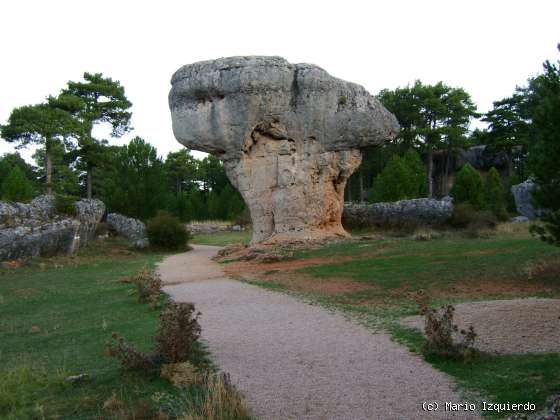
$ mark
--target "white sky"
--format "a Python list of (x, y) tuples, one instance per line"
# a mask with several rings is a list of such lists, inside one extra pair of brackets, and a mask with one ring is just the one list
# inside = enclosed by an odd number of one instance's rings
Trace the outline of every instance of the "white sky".
[[(515, 87), (539, 72), (544, 59), (558, 59), (556, 45), (560, 40), (560, 0), (511, 1), (485, 0), (455, 1), (451, 0), (321, 1), (233, 1), (124, 1), (0, 0), (0, 123), (5, 123), (13, 107), (41, 102), (50, 94), (57, 94), (67, 81), (80, 79), (84, 71), (99, 72), (121, 81), (132, 104), (134, 133), (113, 142), (120, 145), (137, 134), (156, 146), (160, 155), (183, 147), (173, 138), (167, 100), (171, 74), (182, 65), (202, 60), (235, 55), (280, 55), (292, 62), (316, 63), (334, 76), (364, 85), (373, 95), (383, 88), (394, 88), (420, 79), (428, 84), (443, 81), (450, 85), (464, 87), (472, 96), (481, 111), (489, 109), (493, 101), (510, 95)], [(0, 138), (0, 154), (14, 149)], [(23, 152), (29, 158), (31, 151)]]

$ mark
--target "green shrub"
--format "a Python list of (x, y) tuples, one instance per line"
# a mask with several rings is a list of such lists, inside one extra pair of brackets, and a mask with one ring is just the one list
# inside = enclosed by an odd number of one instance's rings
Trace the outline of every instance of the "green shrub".
[(451, 226), (458, 228), (465, 228), (475, 219), (476, 215), (476, 209), (469, 203), (459, 203), (454, 205), (453, 212), (450, 222)]
[(15, 166), (0, 186), (2, 200), (18, 202), (27, 202), (33, 197), (34, 193), (32, 184), (26, 177), (22, 170), (17, 166)]
[(380, 174), (374, 180), (372, 191), (372, 202), (388, 202), (422, 197), (427, 195), (427, 188), (425, 170), (424, 166), (420, 158), (416, 152), (409, 150), (402, 159), (398, 154), (393, 156)]
[(484, 209), (493, 213), (498, 220), (504, 221), (510, 218), (506, 209), (505, 194), (504, 188), (498, 171), (493, 166), (487, 176), (484, 183)]
[(428, 195), (427, 170), (419, 154), (414, 149), (410, 149), (404, 154), (403, 159), (406, 165), (410, 169), (409, 193), (412, 198), (426, 197)]
[(477, 210), (483, 208), (484, 200), (484, 195), (483, 182), (480, 173), (469, 164), (467, 162), (457, 174), (451, 191), (451, 195), (454, 199), (454, 204), (469, 203)]
[(470, 233), (475, 233), (485, 229), (491, 229), (495, 227), (497, 222), (496, 217), (494, 214), (488, 211), (480, 211), (475, 209), (473, 205), (467, 202), (461, 203), (454, 206), (452, 217), (450, 221), (451, 226), (458, 228), (468, 229)]
[(76, 215), (76, 208), (75, 204), (79, 197), (71, 196), (72, 195), (55, 194), (55, 199), (54, 204), (56, 213), (61, 215), (74, 216)]
[(190, 233), (180, 221), (178, 218), (165, 211), (159, 211), (156, 216), (148, 221), (146, 229), (149, 241), (152, 246), (159, 247), (170, 250), (177, 250), (185, 248), (190, 238)]

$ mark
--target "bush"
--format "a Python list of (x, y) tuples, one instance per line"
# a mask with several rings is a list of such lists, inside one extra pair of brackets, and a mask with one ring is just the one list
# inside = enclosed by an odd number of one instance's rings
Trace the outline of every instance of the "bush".
[(488, 211), (478, 211), (469, 203), (462, 203), (454, 206), (452, 217), (450, 223), (453, 227), (467, 230), (467, 234), (472, 237), (480, 237), (482, 232), (486, 230), (493, 229), (497, 226), (497, 220), (495, 215)]
[(129, 343), (121, 336), (116, 332), (112, 334), (111, 342), (106, 343), (106, 351), (109, 356), (117, 358), (121, 363), (121, 367), (126, 370), (133, 370), (145, 373), (155, 373), (159, 371), (162, 362), (158, 354), (149, 354), (138, 351), (134, 346)]
[(423, 164), (417, 153), (411, 150), (402, 157), (395, 155), (391, 158), (381, 173), (374, 179), (372, 190), (372, 202), (388, 202), (406, 199), (412, 199), (426, 196), (427, 192), (425, 169)]
[[(444, 357), (458, 358), (463, 359), (471, 359), (476, 353), (474, 347), (474, 343), (477, 336), (472, 325), (466, 330), (459, 330), (454, 323), (454, 318), (455, 308), (451, 305), (442, 306), (439, 310), (429, 308), (429, 299), (423, 292), (419, 292), (416, 297), (416, 301), (419, 306), (420, 312), (425, 318), (425, 333), (427, 341), (424, 346), (424, 352)], [(453, 335), (458, 332), (461, 334), (461, 342), (456, 342)]]
[(497, 170), (493, 167), (492, 167), (487, 176), (484, 183), (484, 208), (494, 214), (498, 220), (504, 221), (508, 220), (509, 216), (506, 208), (505, 191), (500, 177)]
[(160, 328), (156, 340), (156, 350), (163, 358), (167, 363), (178, 363), (190, 360), (193, 357), (195, 345), (200, 336), (201, 329), (198, 320), (199, 313), (195, 311), (195, 306), (191, 303), (183, 303), (169, 302), (163, 311), (160, 316)]
[(76, 208), (75, 204), (79, 197), (71, 196), (72, 195), (55, 194), (54, 206), (56, 213), (60, 215), (75, 216), (76, 214)]
[(469, 203), (477, 210), (483, 208), (484, 199), (482, 178), (479, 172), (473, 168), (470, 164), (466, 163), (457, 174), (455, 178), (454, 184), (451, 190), (451, 195), (454, 199), (454, 203), (458, 204), (463, 203)]
[(106, 343), (106, 351), (109, 356), (117, 358), (125, 370), (135, 370), (145, 373), (159, 373), (164, 364), (173, 364), (186, 362), (193, 359), (195, 355), (195, 347), (200, 335), (201, 330), (198, 320), (199, 313), (196, 313), (193, 303), (181, 303), (169, 302), (160, 315), (160, 327), (156, 339), (156, 350), (152, 353), (145, 353), (138, 350), (117, 333), (112, 333), (112, 341)]
[(169, 213), (164, 211), (159, 211), (156, 216), (148, 221), (146, 230), (150, 244), (157, 247), (170, 250), (177, 250), (186, 248), (188, 241), (190, 238), (190, 233), (178, 219)]
[(17, 166), (15, 166), (0, 186), (1, 196), (3, 200), (17, 202), (27, 202), (33, 197), (34, 193), (32, 184), (26, 177), (22, 170)]
[(137, 286), (138, 296), (138, 301), (141, 303), (149, 302), (152, 307), (157, 307), (160, 301), (162, 284), (161, 276), (148, 268), (144, 268), (140, 273), (132, 278), (131, 282)]

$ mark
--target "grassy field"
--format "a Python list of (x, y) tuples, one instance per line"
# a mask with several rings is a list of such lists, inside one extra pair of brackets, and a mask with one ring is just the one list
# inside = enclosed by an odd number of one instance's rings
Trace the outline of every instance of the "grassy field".
[[(412, 351), (419, 353), (425, 340), (420, 331), (402, 327), (399, 322), (400, 318), (419, 313), (413, 295), (422, 288), (431, 298), (432, 305), (470, 301), (534, 296), (560, 297), (560, 265), (556, 262), (560, 256), (560, 249), (546, 244), (532, 237), (522, 228), (506, 226), (487, 238), (470, 238), (458, 232), (444, 232), (438, 239), (418, 240), (413, 237), (392, 237), (388, 234), (381, 239), (345, 241), (318, 248), (297, 251), (294, 256), (279, 264), (263, 265), (261, 272), (255, 272), (254, 264), (246, 281), (275, 290), (292, 292), (330, 307), (335, 307), (355, 316), (373, 329), (384, 328)], [(483, 355), (469, 362), (456, 361), (430, 356), (423, 356), (435, 367), (455, 377), (467, 397), (471, 400), (483, 399), (499, 402), (533, 402), (542, 408), (547, 397), (560, 391), (560, 353), (525, 355)]]
[[(146, 266), (152, 267), (163, 255), (130, 251), (122, 242), (108, 241), (94, 243), (78, 256), (31, 260), (25, 267), (0, 270), (0, 418), (15, 419), (44, 418), (88, 419), (93, 418), (152, 418), (155, 412), (162, 409), (173, 417), (204, 402), (206, 390), (202, 385), (179, 390), (163, 379), (122, 371), (117, 360), (107, 357), (103, 348), (113, 331), (118, 331), (140, 350), (149, 351), (153, 349), (153, 338), (158, 327), (158, 311), (145, 304), (138, 304), (133, 285), (119, 281), (136, 273)], [(65, 377), (86, 373), (90, 379), (82, 384), (69, 384)]]
[(207, 234), (203, 234), (195, 235), (190, 243), (204, 245), (220, 246), (224, 246), (236, 244), (249, 244), (251, 237), (252, 233), (249, 231), (244, 231), (240, 232), (222, 232)]

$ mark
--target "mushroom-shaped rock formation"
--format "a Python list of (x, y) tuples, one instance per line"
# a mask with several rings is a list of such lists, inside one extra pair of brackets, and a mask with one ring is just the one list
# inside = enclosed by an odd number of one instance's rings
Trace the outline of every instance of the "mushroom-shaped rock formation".
[(223, 161), (227, 175), (232, 183), (240, 192), (249, 208), (253, 224), (253, 243), (321, 239), (326, 237), (347, 235), (341, 224), (345, 186), (349, 177), (361, 162), (361, 148), (377, 145), (395, 136), (399, 129), (396, 118), (361, 86), (332, 77), (318, 66), (307, 64), (291, 64), (281, 57), (250, 56), (225, 58), (194, 63), (180, 68), (172, 77), (169, 98), (174, 134), (178, 141), (189, 148), (214, 154)]

